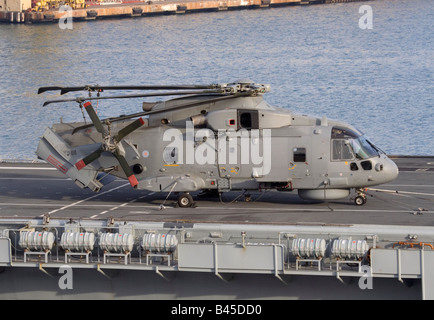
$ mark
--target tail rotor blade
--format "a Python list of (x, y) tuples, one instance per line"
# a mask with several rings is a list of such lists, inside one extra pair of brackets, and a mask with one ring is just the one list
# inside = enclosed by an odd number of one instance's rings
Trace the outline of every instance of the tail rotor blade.
[(99, 132), (103, 134), (104, 135), (108, 134), (106, 130), (103, 126), (92, 105), (91, 102), (87, 102), (83, 105), (85, 108), (85, 109), (97, 130)]
[(117, 159), (120, 165), (128, 179), (130, 183), (133, 188), (137, 188), (138, 182), (132, 170), (128, 164), (126, 160), (123, 156), (118, 154), (117, 152), (113, 152), (113, 154)]
[(126, 136), (142, 126), (145, 123), (143, 119), (141, 118), (139, 118), (119, 131), (117, 135), (112, 138), (118, 142), (120, 141)]
[(103, 150), (104, 149), (100, 148), (91, 153), (81, 160), (76, 163), (75, 166), (78, 170), (80, 170), (82, 169), (90, 163), (94, 161), (99, 158)]

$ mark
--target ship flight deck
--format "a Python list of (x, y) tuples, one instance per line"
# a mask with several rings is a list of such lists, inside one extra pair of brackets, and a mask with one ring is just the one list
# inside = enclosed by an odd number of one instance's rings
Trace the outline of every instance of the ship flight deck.
[[(79, 188), (60, 172), (43, 162), (34, 163), (0, 162), (0, 299), (84, 299), (116, 299), (120, 297), (144, 299), (319, 299), (434, 299), (434, 182), (434, 157), (392, 157), (400, 169), (399, 177), (395, 181), (367, 190), (368, 202), (362, 206), (356, 206), (350, 198), (338, 201), (310, 202), (302, 200), (293, 192), (224, 193), (221, 197), (207, 198), (193, 194), (196, 204), (194, 208), (176, 208), (177, 195), (135, 190), (124, 180), (116, 180), (106, 186), (98, 193)], [(55, 271), (73, 268), (74, 290), (63, 290)]]
[(434, 226), (434, 157), (393, 157), (400, 170), (399, 177), (390, 183), (367, 189), (367, 204), (357, 207), (350, 198), (337, 201), (320, 202), (301, 200), (295, 192), (280, 192), (276, 191), (223, 193), (220, 197), (200, 196), (198, 192), (192, 194), (196, 203), (194, 208), (176, 208), (177, 194), (157, 193), (132, 189), (127, 181), (118, 179), (105, 186), (98, 194), (86, 189), (80, 189), (62, 173), (45, 163), (0, 163), (0, 217), (38, 218), (47, 215), (53, 218), (105, 219), (110, 217), (120, 220), (126, 220), (216, 223), (290, 224), (305, 223), (328, 224), (370, 224), (393, 225)]

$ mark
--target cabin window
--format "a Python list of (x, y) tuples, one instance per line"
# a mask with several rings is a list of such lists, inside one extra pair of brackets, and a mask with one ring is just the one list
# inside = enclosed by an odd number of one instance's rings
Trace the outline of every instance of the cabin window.
[(298, 147), (293, 149), (293, 161), (296, 162), (306, 162), (306, 148), (302, 148)]

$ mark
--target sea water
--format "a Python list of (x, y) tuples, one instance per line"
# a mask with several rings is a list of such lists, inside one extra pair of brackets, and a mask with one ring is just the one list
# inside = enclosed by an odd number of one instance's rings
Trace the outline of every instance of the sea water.
[[(165, 16), (73, 22), (72, 29), (61, 28), (58, 23), (34, 25), (0, 24), (0, 160), (11, 159), (36, 160), (35, 152), (39, 139), (45, 128), (55, 122), (81, 121), (83, 116), (76, 102), (41, 106), (45, 100), (60, 98), (59, 94), (54, 92), (37, 95), (37, 89), (42, 86), (190, 84), (226, 83), (246, 78), (258, 83), (271, 84), (271, 92), (263, 96), (270, 104), (288, 109), (296, 113), (341, 120), (358, 128), (388, 154), (411, 155), (434, 155), (434, 6), (432, 0), (379, 0), (365, 2), (287, 7)], [(98, 101), (98, 111), (101, 118), (141, 111), (141, 99)], [(67, 94), (71, 98), (86, 93)]]

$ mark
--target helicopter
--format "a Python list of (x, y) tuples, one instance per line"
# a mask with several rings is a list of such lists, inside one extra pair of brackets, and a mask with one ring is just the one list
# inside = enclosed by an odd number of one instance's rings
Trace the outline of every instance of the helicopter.
[[(393, 181), (398, 175), (398, 169), (395, 163), (359, 130), (344, 122), (293, 113), (289, 109), (271, 106), (263, 98), (264, 94), (270, 91), (270, 85), (258, 83), (245, 79), (228, 83), (205, 85), (86, 86), (70, 87), (40, 87), (37, 94), (49, 91), (60, 91), (60, 95), (81, 91), (87, 92), (89, 96), (45, 101), (44, 106), (54, 103), (77, 102), (83, 114), (84, 122), (56, 123), (46, 129), (39, 142), (36, 153), (39, 158), (49, 163), (71, 179), (80, 187), (99, 192), (104, 185), (117, 178), (127, 179), (134, 189), (178, 194), (177, 204), (181, 207), (191, 207), (195, 204), (191, 193), (197, 191), (222, 194), (231, 191), (252, 191), (275, 190), (285, 192), (298, 191), (299, 197), (306, 200), (325, 201), (342, 199), (350, 196), (352, 189), (356, 195), (350, 199), (358, 206), (366, 204), (365, 188)], [(170, 96), (167, 100), (152, 102), (142, 102), (142, 110), (136, 113), (100, 119), (91, 103), (95, 100), (114, 99), (129, 99)], [(147, 91), (144, 93), (104, 96), (100, 93), (112, 90)]]

